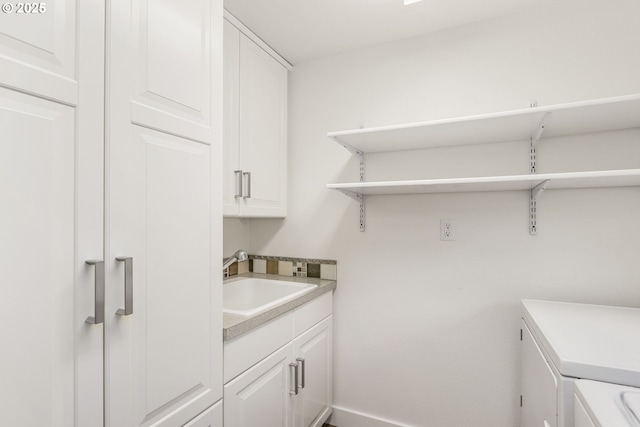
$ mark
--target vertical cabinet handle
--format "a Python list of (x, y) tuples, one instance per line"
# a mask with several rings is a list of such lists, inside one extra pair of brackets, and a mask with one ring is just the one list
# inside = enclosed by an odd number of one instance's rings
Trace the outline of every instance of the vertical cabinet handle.
[(301, 367), (301, 371), (302, 371), (301, 377), (300, 388), (303, 389), (305, 388), (305, 380), (306, 376), (305, 369), (305, 359), (300, 357), (296, 358), (296, 359)]
[(241, 170), (234, 170), (235, 178), (235, 193), (234, 198), (238, 198), (242, 197), (243, 177), (243, 171)]
[(100, 324), (104, 322), (105, 285), (105, 275), (104, 262), (101, 260), (91, 260), (84, 262), (88, 265), (94, 266), (95, 272), (95, 299), (94, 316), (89, 316), (85, 321), (86, 323), (93, 324)]
[(294, 385), (293, 390), (290, 390), (289, 393), (291, 395), (298, 395), (299, 391), (299, 383), (298, 370), (297, 368), (298, 364), (293, 362), (289, 364), (290, 369), (292, 373), (292, 377), (294, 380)]
[(117, 309), (116, 314), (121, 315), (129, 315), (133, 314), (133, 257), (116, 257), (116, 260), (120, 262), (124, 262), (124, 295), (125, 309)]
[(242, 172), (242, 175), (246, 175), (247, 177), (247, 194), (242, 196), (244, 200), (245, 199), (251, 198), (251, 172)]

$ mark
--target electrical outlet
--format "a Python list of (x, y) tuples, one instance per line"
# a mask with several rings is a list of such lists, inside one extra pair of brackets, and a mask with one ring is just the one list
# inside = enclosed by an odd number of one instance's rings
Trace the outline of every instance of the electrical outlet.
[(455, 241), (455, 220), (449, 219), (440, 219), (440, 241)]

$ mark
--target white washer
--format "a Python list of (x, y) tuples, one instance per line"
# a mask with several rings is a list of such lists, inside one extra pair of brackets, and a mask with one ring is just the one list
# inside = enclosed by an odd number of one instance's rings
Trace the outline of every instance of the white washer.
[(574, 384), (577, 379), (587, 379), (635, 387), (640, 387), (640, 309), (534, 300), (522, 300), (521, 405), (521, 427), (574, 427)]
[(605, 383), (588, 380), (576, 380), (575, 385), (574, 399), (575, 415), (575, 427), (640, 427), (640, 388), (634, 388), (615, 384)]

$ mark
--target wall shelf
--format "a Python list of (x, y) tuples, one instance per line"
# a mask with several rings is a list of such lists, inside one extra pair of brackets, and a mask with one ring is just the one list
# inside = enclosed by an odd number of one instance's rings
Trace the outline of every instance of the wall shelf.
[(353, 152), (369, 153), (485, 143), (529, 140), (536, 132), (547, 115), (548, 119), (544, 129), (544, 136), (551, 137), (640, 127), (640, 94), (631, 95), (542, 107), (538, 107), (495, 113), (380, 127), (331, 132), (326, 135)]
[[(541, 138), (636, 128), (640, 127), (640, 94), (617, 97), (463, 117), (380, 127), (333, 132), (326, 135), (360, 157), (360, 182), (328, 184), (328, 188), (342, 192), (360, 202), (360, 228), (363, 232), (365, 228), (364, 214), (367, 195), (414, 194), (530, 190), (530, 234), (536, 234), (536, 204), (538, 196), (546, 189), (561, 189), (607, 187), (640, 186), (640, 169), (536, 174), (536, 145)], [(510, 141), (529, 141), (531, 148), (531, 174), (523, 175), (372, 182), (364, 182), (364, 154), (372, 153)]]
[(467, 192), (531, 190), (541, 184), (546, 182), (546, 189), (562, 189), (608, 187), (640, 186), (640, 169), (599, 171), (503, 176), (437, 179), (395, 181), (375, 182), (363, 182), (328, 184), (327, 188), (355, 194), (372, 195), (421, 194)]

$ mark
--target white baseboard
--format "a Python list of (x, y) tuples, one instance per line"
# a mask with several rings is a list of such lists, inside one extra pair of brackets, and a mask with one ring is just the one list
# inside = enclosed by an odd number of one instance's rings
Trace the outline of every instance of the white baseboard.
[(407, 425), (393, 422), (389, 420), (340, 407), (334, 406), (332, 415), (327, 422), (337, 427), (412, 427)]

